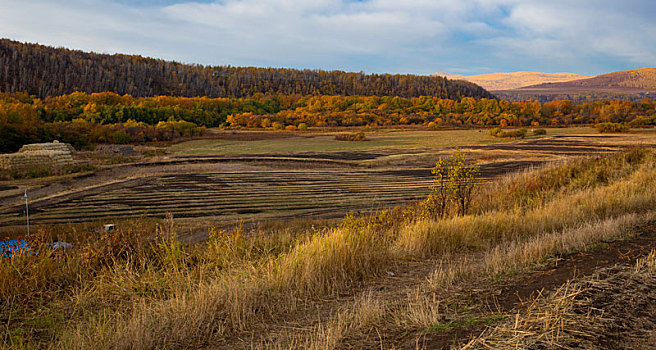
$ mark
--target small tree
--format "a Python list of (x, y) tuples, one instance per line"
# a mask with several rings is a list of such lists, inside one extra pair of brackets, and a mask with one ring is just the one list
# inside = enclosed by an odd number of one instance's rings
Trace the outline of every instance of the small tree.
[(127, 144), (131, 142), (131, 137), (125, 132), (120, 130), (115, 132), (114, 133), (112, 137), (114, 143), (119, 144)]
[(461, 151), (457, 151), (454, 155), (438, 160), (431, 172), (434, 176), (433, 182), (431, 186), (431, 192), (425, 204), (429, 207), (429, 211), (434, 212), (440, 217), (444, 217), (451, 202), (455, 204), (457, 214), (464, 215), (468, 210), (473, 196), (473, 192), (477, 184), (477, 180), (480, 170), (478, 166), (468, 166), (464, 155)]
[(621, 123), (615, 123), (608, 122), (604, 123), (599, 123), (595, 125), (595, 127), (599, 133), (618, 133), (627, 132), (629, 131), (629, 127), (625, 124)]
[(467, 166), (464, 154), (460, 150), (451, 157), (451, 165), (448, 170), (449, 182), (448, 180), (449, 191), (451, 196), (455, 202), (457, 209), (457, 213), (460, 215), (465, 215), (470, 206), (473, 195), (473, 192), (477, 184), (477, 179), (481, 169), (477, 166)]
[(434, 176), (433, 182), (431, 186), (431, 192), (427, 200), (427, 204), (430, 208), (434, 208), (436, 210), (440, 217), (445, 217), (447, 206), (450, 198), (449, 185), (449, 176), (450, 158), (441, 158), (436, 162), (435, 167), (430, 171)]

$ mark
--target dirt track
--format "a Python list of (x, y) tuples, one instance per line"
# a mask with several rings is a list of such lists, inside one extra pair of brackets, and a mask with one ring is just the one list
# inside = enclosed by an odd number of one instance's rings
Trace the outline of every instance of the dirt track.
[[(500, 286), (493, 295), (482, 293), (476, 296), (482, 300), (481, 304), (490, 306), (489, 312), (510, 312), (519, 308), (525, 307), (524, 302), (533, 300), (538, 294), (554, 290), (569, 280), (590, 276), (600, 269), (609, 268), (619, 264), (633, 264), (637, 258), (644, 256), (656, 248), (656, 222), (652, 222), (637, 229), (639, 235), (629, 240), (621, 240), (602, 245), (590, 251), (582, 251), (567, 255), (558, 256), (553, 263), (544, 268), (511, 280)], [(469, 328), (460, 328), (447, 332), (408, 336), (399, 348), (408, 349), (416, 349), (417, 336), (422, 349), (450, 349), (452, 344), (462, 343), (473, 337), (477, 336), (484, 330), (484, 326)]]

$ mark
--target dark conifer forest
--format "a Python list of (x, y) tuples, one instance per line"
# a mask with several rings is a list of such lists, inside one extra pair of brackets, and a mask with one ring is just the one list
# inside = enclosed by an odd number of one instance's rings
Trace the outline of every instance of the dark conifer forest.
[(457, 99), (464, 97), (493, 98), (490, 93), (473, 83), (430, 76), (352, 73), (339, 71), (299, 70), (294, 69), (191, 65), (137, 56), (117, 54), (113, 55), (99, 54), (18, 42), (2, 38), (0, 42), (0, 91), (5, 92), (24, 92), (41, 98), (79, 92), (112, 92), (140, 97), (163, 95), (189, 97), (246, 97), (258, 94), (280, 94), (366, 96), (394, 96), (407, 97), (432, 96), (440, 98)]

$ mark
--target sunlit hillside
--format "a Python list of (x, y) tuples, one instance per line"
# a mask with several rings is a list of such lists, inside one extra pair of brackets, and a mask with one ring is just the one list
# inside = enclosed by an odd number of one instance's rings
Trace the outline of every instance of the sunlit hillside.
[(545, 83), (565, 82), (573, 80), (589, 78), (589, 76), (581, 75), (573, 73), (548, 73), (520, 71), (521, 72), (501, 73), (496, 73), (467, 76), (457, 74), (439, 73), (433, 74), (437, 76), (444, 76), (451, 79), (465, 80), (479, 85), (488, 90), (508, 90), (533, 85)]
[(529, 89), (537, 88), (544, 89), (634, 89), (647, 90), (656, 89), (656, 68), (644, 68), (615, 72), (601, 75), (587, 79), (583, 79), (566, 82), (550, 84), (544, 84), (527, 87)]

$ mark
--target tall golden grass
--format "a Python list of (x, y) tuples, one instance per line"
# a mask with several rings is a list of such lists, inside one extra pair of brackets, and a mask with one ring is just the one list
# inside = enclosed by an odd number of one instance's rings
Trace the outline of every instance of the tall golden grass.
[[(511, 275), (533, 267), (537, 263), (560, 252), (568, 252), (580, 250), (597, 243), (626, 238), (634, 234), (630, 228), (645, 222), (656, 219), (656, 211), (645, 214), (629, 214), (603, 220), (598, 220), (576, 227), (537, 236), (509, 244), (501, 244), (481, 254), (468, 255), (456, 254), (447, 254), (424, 282), (410, 289), (405, 298), (398, 300), (390, 300), (383, 295), (375, 295), (370, 292), (365, 294), (370, 303), (350, 305), (349, 313), (356, 315), (360, 313), (369, 314), (374, 304), (378, 311), (377, 318), (369, 318), (369, 324), (358, 323), (357, 328), (348, 323), (349, 319), (332, 319), (314, 327), (312, 332), (306, 332), (304, 344), (337, 344), (349, 334), (361, 329), (384, 328), (400, 329), (406, 332), (425, 332), (432, 329), (445, 331), (470, 324), (483, 324), (502, 319), (501, 315), (493, 308), (484, 312), (473, 310), (469, 311), (454, 308), (451, 304), (459, 294), (449, 290), (458, 289), (459, 283), (468, 283), (500, 274)], [(320, 329), (339, 329), (350, 330), (340, 335), (338, 332), (320, 333)], [(645, 259), (639, 261), (638, 266), (648, 266), (651, 260)], [(292, 338), (302, 332), (296, 331), (286, 338)], [(298, 348), (289, 345), (287, 349)], [(359, 336), (364, 337), (362, 331)], [(386, 320), (386, 324), (380, 320)]]

